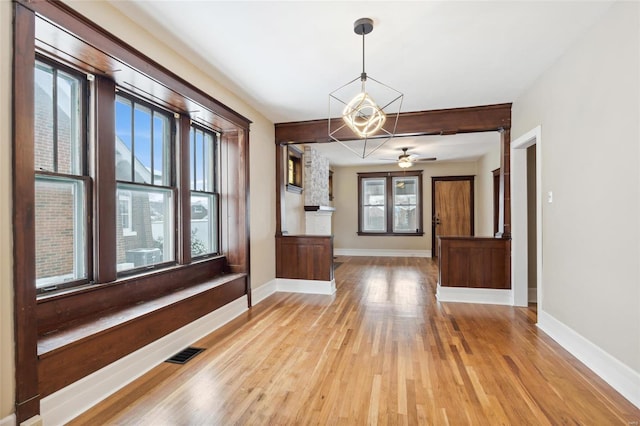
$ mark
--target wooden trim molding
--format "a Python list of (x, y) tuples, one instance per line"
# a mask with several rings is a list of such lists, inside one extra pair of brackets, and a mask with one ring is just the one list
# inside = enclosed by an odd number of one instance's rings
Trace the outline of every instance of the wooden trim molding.
[[(93, 192), (96, 198), (94, 217), (94, 238), (96, 249), (94, 276), (95, 282), (114, 282), (117, 276), (116, 263), (116, 235), (113, 231), (113, 225), (116, 221), (116, 199), (108, 194), (116, 194), (115, 155), (115, 145), (111, 142), (115, 140), (115, 113), (114, 109), (115, 93), (115, 85), (113, 81), (100, 75), (95, 77), (95, 115), (102, 117), (95, 124), (96, 139)], [(100, 185), (95, 184), (100, 181)]]
[[(14, 142), (13, 157), (13, 232), (14, 320), (16, 383), (15, 396), (16, 420), (18, 424), (38, 414), (40, 409), (40, 396), (38, 386), (37, 361), (37, 335), (35, 269), (35, 207), (34, 144), (27, 144), (16, 150)], [(19, 4), (14, 5), (14, 15), (13, 91), (12, 95), (13, 109), (13, 141), (30, 141), (34, 140), (34, 129), (32, 124), (34, 115), (34, 74), (33, 70), (35, 63), (35, 14)]]

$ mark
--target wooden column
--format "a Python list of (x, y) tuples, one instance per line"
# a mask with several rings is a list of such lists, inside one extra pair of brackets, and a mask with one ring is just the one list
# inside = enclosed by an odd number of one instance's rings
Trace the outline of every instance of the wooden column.
[(499, 219), (497, 237), (511, 238), (511, 225), (510, 182), (510, 129), (500, 129), (501, 164), (500, 167), (500, 185), (499, 208)]
[(40, 413), (40, 397), (38, 387), (37, 358), (37, 344), (35, 250), (35, 214), (34, 135), (33, 119), (34, 113), (35, 13), (19, 4), (15, 4), (13, 70), (13, 196), (13, 264), (14, 298), (15, 374), (15, 404), (17, 425)]
[(95, 176), (93, 190), (96, 208), (94, 226), (95, 233), (94, 238), (96, 249), (94, 260), (94, 278), (97, 283), (115, 282), (117, 275), (117, 239), (113, 224), (116, 222), (116, 196), (115, 153), (115, 113), (114, 109), (115, 95), (115, 83), (107, 77), (95, 76), (95, 116), (101, 118), (96, 123), (96, 151)]

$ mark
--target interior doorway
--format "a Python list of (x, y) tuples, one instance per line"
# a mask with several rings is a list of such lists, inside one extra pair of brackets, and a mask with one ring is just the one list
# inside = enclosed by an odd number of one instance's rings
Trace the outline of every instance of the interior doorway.
[(528, 306), (529, 302), (537, 303), (537, 311), (541, 310), (543, 301), (542, 286), (542, 203), (541, 149), (542, 143), (540, 125), (515, 140), (511, 144), (511, 189), (512, 225), (512, 276), (513, 304), (517, 306)]
[(439, 235), (454, 236), (470, 236), (474, 235), (474, 176), (448, 176), (446, 177), (432, 177), (432, 247), (433, 257), (437, 257), (437, 239)]

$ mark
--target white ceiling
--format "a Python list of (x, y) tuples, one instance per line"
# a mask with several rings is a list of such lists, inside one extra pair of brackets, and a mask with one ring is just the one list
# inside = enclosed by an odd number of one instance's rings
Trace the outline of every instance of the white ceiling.
[[(359, 75), (362, 65), (362, 39), (353, 32), (354, 21), (365, 16), (374, 19), (374, 31), (366, 37), (366, 72), (372, 77), (404, 93), (402, 112), (513, 102), (545, 70), (611, 5), (611, 1), (312, 1), (178, 1), (110, 0), (112, 5), (143, 26), (246, 101), (274, 123), (326, 118), (328, 114), (328, 94)], [(450, 156), (440, 150), (425, 155), (443, 158)], [(394, 147), (412, 146), (414, 141), (401, 141)], [(416, 142), (416, 146), (429, 145)]]

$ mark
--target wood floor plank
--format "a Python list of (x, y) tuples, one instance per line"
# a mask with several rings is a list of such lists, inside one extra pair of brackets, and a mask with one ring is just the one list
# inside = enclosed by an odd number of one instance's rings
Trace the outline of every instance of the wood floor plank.
[(640, 421), (640, 411), (536, 327), (536, 306), (526, 308), (437, 302), (435, 298), (437, 267), (433, 259), (341, 257), (341, 266), (335, 272), (337, 288), (336, 296), (277, 293), (193, 345), (207, 349), (185, 365), (162, 364), (74, 420), (71, 425), (174, 425), (371, 424), (496, 425), (615, 424), (628, 425)]

